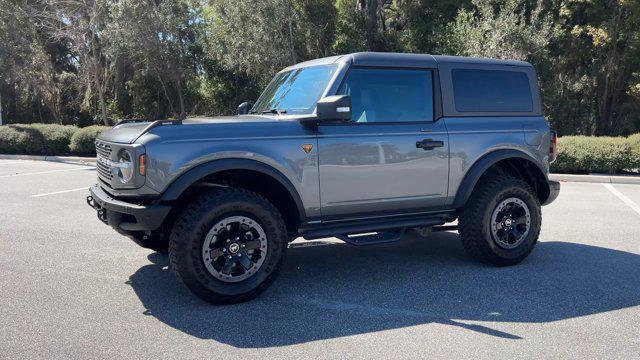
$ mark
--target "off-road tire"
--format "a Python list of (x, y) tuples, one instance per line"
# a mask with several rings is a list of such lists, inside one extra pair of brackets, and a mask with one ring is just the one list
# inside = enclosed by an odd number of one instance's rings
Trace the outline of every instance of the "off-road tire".
[[(463, 247), (470, 256), (478, 261), (496, 266), (508, 266), (518, 264), (528, 256), (537, 242), (541, 226), (541, 206), (534, 190), (523, 180), (508, 176), (493, 176), (481, 180), (476, 186), (471, 196), (468, 200), (459, 217), (459, 233)], [(530, 224), (529, 232), (519, 245), (512, 249), (506, 249), (500, 246), (493, 238), (491, 228), (491, 218), (494, 210), (503, 200), (514, 197), (525, 202), (530, 212)]]
[[(218, 188), (200, 195), (190, 202), (182, 211), (175, 223), (170, 237), (169, 258), (172, 270), (186, 287), (203, 300), (216, 304), (225, 304), (245, 302), (254, 298), (262, 292), (275, 280), (283, 261), (288, 239), (284, 221), (276, 208), (265, 198), (248, 190), (237, 188)], [(248, 217), (258, 222), (266, 234), (268, 245), (264, 262), (253, 275), (239, 282), (225, 282), (215, 278), (206, 268), (202, 256), (202, 247), (208, 232), (212, 226), (222, 219), (238, 215)]]

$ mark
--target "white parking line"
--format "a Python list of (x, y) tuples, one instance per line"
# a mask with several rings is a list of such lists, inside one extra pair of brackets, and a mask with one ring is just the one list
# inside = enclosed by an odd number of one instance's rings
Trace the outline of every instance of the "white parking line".
[(606, 188), (617, 197), (637, 213), (640, 215), (640, 206), (637, 204), (632, 200), (623, 194), (613, 187), (613, 185), (609, 184), (604, 184), (602, 185)]
[(86, 170), (95, 169), (95, 167), (85, 167), (81, 168), (67, 169), (62, 169), (46, 171), (38, 172), (26, 173), (22, 173), (7, 175), (1, 175), (0, 178), (5, 178), (21, 176), (30, 175), (36, 175), (52, 173), (61, 172), (75, 171)]
[(59, 194), (73, 192), (83, 190), (88, 190), (89, 188), (90, 187), (86, 186), (85, 187), (67, 190), (65, 190), (54, 192), (46, 193), (31, 195), (31, 197), (41, 197), (46, 196)]

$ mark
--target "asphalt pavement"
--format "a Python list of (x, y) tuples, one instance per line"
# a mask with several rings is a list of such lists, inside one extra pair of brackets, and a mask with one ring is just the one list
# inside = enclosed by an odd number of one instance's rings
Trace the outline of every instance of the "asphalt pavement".
[(270, 289), (249, 303), (215, 307), (192, 296), (169, 272), (167, 257), (141, 248), (100, 222), (85, 201), (88, 187), (96, 181), (93, 167), (39, 161), (0, 160), (0, 359), (103, 358), (318, 358), (597, 358), (640, 359), (640, 185), (564, 183), (558, 200), (543, 209), (543, 227), (538, 246), (522, 264), (507, 268), (495, 268), (475, 263), (464, 253), (455, 232), (436, 233), (428, 240), (409, 235), (399, 243), (356, 248), (333, 239), (314, 241), (297, 240), (288, 251), (282, 274)]

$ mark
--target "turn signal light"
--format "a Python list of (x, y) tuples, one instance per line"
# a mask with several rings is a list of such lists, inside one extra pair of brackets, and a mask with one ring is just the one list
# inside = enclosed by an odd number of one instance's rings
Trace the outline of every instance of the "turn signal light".
[(146, 172), (146, 156), (145, 154), (141, 154), (139, 157), (139, 173), (141, 176), (145, 176)]

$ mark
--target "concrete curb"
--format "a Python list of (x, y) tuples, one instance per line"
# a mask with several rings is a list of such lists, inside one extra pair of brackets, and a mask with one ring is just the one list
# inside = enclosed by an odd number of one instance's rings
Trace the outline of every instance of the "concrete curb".
[(580, 175), (572, 174), (550, 174), (549, 179), (557, 181), (575, 182), (596, 183), (628, 184), (640, 184), (640, 176), (636, 175), (619, 175), (597, 174)]
[(0, 154), (0, 159), (15, 160), (24, 160), (47, 161), (58, 162), (71, 164), (82, 165), (86, 165), (95, 166), (96, 162), (96, 157), (85, 157), (63, 156), (49, 156), (27, 155), (20, 155)]

